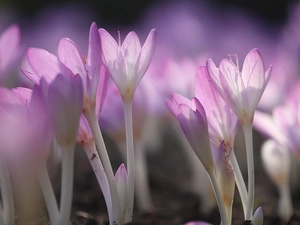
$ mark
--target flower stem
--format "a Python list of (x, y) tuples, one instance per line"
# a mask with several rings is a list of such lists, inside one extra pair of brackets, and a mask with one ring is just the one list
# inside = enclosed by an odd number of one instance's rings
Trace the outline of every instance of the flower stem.
[(74, 147), (68, 147), (68, 146), (64, 148), (62, 146), (62, 183), (61, 188), (60, 209), (60, 220), (59, 225), (68, 225), (69, 223), (70, 216), (71, 212), (72, 198), (73, 188), (74, 166)]
[(207, 171), (215, 194), (218, 206), (220, 212), (221, 220), (221, 224), (224, 225), (230, 225), (228, 222), (225, 208), (222, 196), (215, 176), (214, 170), (211, 171)]
[(50, 220), (51, 224), (57, 224), (60, 216), (58, 207), (57, 203), (53, 189), (49, 176), (48, 171), (46, 167), (46, 165), (42, 165), (42, 166), (38, 171), (37, 173), (41, 188), (46, 204)]
[(137, 196), (137, 202), (140, 209), (146, 212), (150, 212), (152, 208), (150, 190), (148, 180), (148, 175), (146, 158), (145, 153), (145, 147), (141, 141), (137, 141), (139, 142), (136, 142), (136, 148), (135, 155), (136, 153), (135, 170), (135, 184)]
[(132, 221), (133, 210), (134, 196), (135, 169), (134, 150), (133, 132), (132, 113), (132, 100), (130, 101), (124, 101), (125, 122), (126, 136), (127, 159), (127, 168), (128, 176), (127, 181), (128, 189), (127, 187), (128, 193), (128, 201), (126, 217), (125, 222), (128, 223)]
[(246, 219), (246, 215), (247, 199), (247, 191), (245, 183), (236, 158), (234, 151), (232, 149), (232, 153), (230, 155), (230, 162), (233, 168), (234, 172), (235, 181), (239, 192), (242, 203), (244, 214), (245, 219)]
[(289, 181), (287, 181), (279, 187), (279, 194), (278, 213), (282, 220), (288, 221), (289, 220), (293, 213), (293, 209), (291, 197)]
[(96, 145), (98, 149), (103, 165), (108, 181), (111, 195), (112, 209), (112, 216), (113, 220), (111, 222), (110, 220), (110, 225), (122, 225), (120, 221), (120, 216), (119, 201), (118, 196), (114, 175), (107, 151), (102, 135), (96, 115), (97, 114), (93, 111), (88, 111), (85, 115), (95, 139)]
[(254, 170), (254, 164), (253, 149), (252, 130), (252, 125), (251, 123), (247, 123), (241, 127), (243, 127), (246, 147), (247, 162), (248, 178), (248, 196), (247, 201), (246, 220), (248, 221), (252, 221), (254, 202), (254, 187), (255, 183), (254, 182), (255, 177)]
[(86, 145), (84, 147), (85, 152), (89, 160), (101, 189), (105, 200), (108, 212), (109, 220), (109, 221), (113, 221), (112, 214), (112, 209), (111, 194), (107, 177), (98, 153), (94, 141), (93, 143), (89, 143)]
[(1, 194), (2, 200), (2, 213), (3, 224), (7, 224), (14, 225), (15, 223), (14, 215), (15, 213), (14, 209), (14, 205), (12, 189), (10, 179), (9, 172), (6, 166), (4, 165), (2, 165), (0, 169), (0, 175), (1, 181), (0, 183), (2, 195)]

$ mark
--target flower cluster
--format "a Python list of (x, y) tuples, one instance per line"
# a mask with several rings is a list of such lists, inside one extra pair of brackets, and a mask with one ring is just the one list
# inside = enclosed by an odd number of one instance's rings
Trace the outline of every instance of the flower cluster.
[[(25, 76), (35, 84), (33, 89), (19, 87), (12, 90), (1, 88), (1, 104), (2, 112), (1, 123), (2, 127), (0, 137), (2, 141), (1, 154), (1, 166), (7, 168), (12, 160), (25, 158), (26, 164), (32, 163), (36, 169), (48, 210), (50, 220), (52, 224), (68, 224), (71, 211), (74, 165), (74, 151), (76, 143), (81, 145), (89, 158), (96, 175), (107, 205), (110, 224), (123, 224), (132, 221), (134, 189), (134, 175), (135, 171), (132, 120), (132, 100), (137, 86), (149, 66), (154, 51), (156, 34), (153, 28), (142, 48), (140, 42), (135, 32), (129, 33), (120, 47), (106, 30), (98, 29), (94, 22), (90, 27), (88, 51), (87, 57), (83, 56), (78, 46), (71, 40), (67, 38), (61, 39), (58, 46), (58, 57), (43, 49), (35, 48), (28, 48), (27, 57), (30, 69), (21, 69)], [(106, 95), (109, 73), (114, 80), (124, 101), (126, 128), (127, 158), (127, 170), (123, 163), (114, 175), (98, 122), (104, 99)], [(58, 207), (49, 177), (46, 164), (50, 151), (51, 143), (56, 145), (62, 151), (62, 182), (60, 202)], [(4, 199), (1, 217), (1, 224), (14, 224), (13, 207), (9, 178), (5, 176), (5, 168), (2, 168), (3, 179), (7, 179), (6, 186), (0, 187), (4, 195), (11, 196), (8, 200)], [(23, 149), (23, 156), (17, 154), (17, 149)], [(14, 142), (13, 137), (18, 139)]]
[[(248, 52), (241, 69), (237, 58), (233, 61), (233, 55), (221, 60), (218, 67), (214, 62), (216, 55), (202, 52), (197, 48), (197, 57), (191, 58), (175, 53), (170, 57), (172, 44), (180, 42), (176, 37), (167, 43), (156, 41), (156, 29), (151, 29), (142, 45), (136, 32), (129, 32), (122, 43), (120, 32), (117, 41), (105, 30), (92, 23), (90, 27), (86, 52), (77, 42), (65, 37), (58, 42), (57, 55), (42, 48), (29, 47), (26, 52), (26, 64), (20, 70), (22, 74), (22, 81), (10, 79), (9, 73), (15, 67), (22, 53), (19, 28), (15, 25), (6, 29), (0, 38), (0, 144), (0, 224), (15, 224), (14, 199), (11, 182), (12, 168), (17, 167), (25, 171), (30, 170), (38, 180), (46, 205), (50, 223), (56, 225), (65, 225), (70, 223), (72, 208), (74, 169), (77, 165), (74, 159), (76, 146), (84, 151), (98, 182), (105, 201), (110, 225), (124, 225), (133, 221), (134, 201), (143, 212), (152, 212), (154, 208), (148, 181), (148, 170), (146, 156), (148, 148), (159, 148), (162, 141), (162, 133), (173, 128), (183, 147), (192, 168), (193, 178), (192, 185), (188, 185), (201, 199), (201, 213), (208, 214), (218, 205), (222, 225), (231, 225), (234, 215), (232, 210), (236, 188), (240, 197), (245, 224), (263, 225), (263, 210), (254, 204), (255, 194), (255, 170), (252, 127), (256, 128), (269, 138), (262, 147), (263, 164), (268, 174), (278, 188), (280, 196), (278, 211), (280, 217), (286, 221), (292, 216), (293, 210), (290, 189), (289, 178), (292, 163), (300, 163), (300, 143), (298, 137), (300, 133), (299, 108), (300, 110), (299, 81), (289, 84), (290, 90), (280, 96), (274, 95), (271, 102), (260, 101), (264, 92), (270, 96), (267, 86), (269, 82), (273, 91), (282, 80), (271, 79), (273, 75), (276, 79), (281, 71), (276, 67), (266, 67), (260, 52), (256, 47)], [(61, 185), (59, 203), (55, 194), (50, 174), (52, 156), (58, 153), (56, 162), (61, 164)], [(106, 133), (115, 143), (123, 158), (117, 170), (113, 170), (112, 163), (102, 132)], [(240, 150), (235, 145), (239, 125), (242, 129), (245, 142), (247, 173), (248, 182), (244, 181), (242, 164), (238, 156)], [(208, 223), (199, 221), (189, 222), (184, 225), (207, 225)], [(193, 29), (197, 37), (202, 31)], [(187, 51), (193, 51), (188, 45), (183, 47)], [(283, 64), (284, 60), (276, 59)], [(191, 25), (190, 18), (186, 18)]]

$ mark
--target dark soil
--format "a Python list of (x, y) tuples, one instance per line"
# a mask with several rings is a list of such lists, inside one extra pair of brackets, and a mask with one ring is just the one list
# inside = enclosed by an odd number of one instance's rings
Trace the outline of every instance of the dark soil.
[[(170, 136), (165, 136), (165, 146), (159, 151), (153, 152), (148, 155), (149, 171), (149, 177), (154, 208), (152, 212), (148, 213), (140, 212), (136, 205), (132, 225), (180, 225), (190, 221), (205, 221), (214, 224), (220, 224), (220, 216), (216, 208), (210, 216), (201, 215), (199, 211), (199, 197), (190, 192), (186, 189), (190, 172), (184, 155), (181, 150), (181, 146)], [(72, 225), (109, 225), (108, 218), (104, 200), (95, 177), (84, 152), (79, 149), (76, 153), (72, 216), (71, 217)], [(260, 162), (259, 154), (256, 154), (256, 177), (255, 208), (262, 206), (264, 214), (264, 225), (281, 225), (288, 224), (293, 225), (300, 224), (300, 194), (293, 194), (293, 201), (295, 213), (289, 221), (281, 221), (277, 216), (277, 205), (278, 197), (276, 189), (271, 182), (262, 169)], [(43, 201), (41, 199), (31, 203), (38, 204), (37, 210), (33, 212), (25, 213), (24, 208), (18, 207), (16, 219), (18, 225), (45, 225), (49, 224)], [(244, 225), (242, 207), (238, 194), (235, 198), (233, 208), (233, 225)], [(113, 150), (110, 154), (115, 170), (121, 162), (119, 154)], [(112, 144), (108, 142), (109, 148), (114, 148)], [(59, 190), (59, 182), (55, 188)]]

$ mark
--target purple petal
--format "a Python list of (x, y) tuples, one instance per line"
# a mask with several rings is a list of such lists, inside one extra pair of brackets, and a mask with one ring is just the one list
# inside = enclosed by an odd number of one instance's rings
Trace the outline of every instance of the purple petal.
[(276, 140), (283, 145), (287, 142), (284, 137), (285, 137), (284, 133), (281, 131), (283, 130), (278, 127), (277, 127), (273, 120), (273, 118), (269, 114), (256, 110), (254, 116), (253, 124), (254, 128), (263, 133), (263, 134)]
[(71, 70), (74, 75), (79, 74), (82, 78), (83, 81), (86, 81), (86, 76), (85, 60), (79, 50), (75, 43), (69, 39), (65, 38), (63, 38), (62, 40), (61, 38), (58, 48), (58, 55), (59, 61)]
[(100, 39), (97, 26), (96, 23), (92, 23), (91, 28), (90, 26), (89, 41), (88, 54), (87, 58), (87, 62), (86, 66), (88, 71), (87, 85), (90, 84), (87, 88), (88, 96), (93, 99), (91, 99), (91, 102), (94, 98), (95, 99), (100, 73), (100, 67), (102, 63), (102, 53), (101, 48)]
[(70, 145), (74, 145), (76, 142), (77, 133), (79, 122), (80, 117), (82, 110), (83, 101), (83, 97), (82, 82), (80, 76), (78, 75), (73, 78), (69, 78), (62, 75), (58, 75), (50, 85), (48, 92), (48, 100), (50, 116), (52, 121), (53, 127), (58, 143), (63, 146)]
[[(208, 70), (212, 81), (216, 90), (223, 99), (235, 113), (238, 111), (236, 104), (232, 98), (232, 96), (236, 96), (235, 95), (231, 89), (231, 85), (229, 81), (229, 84), (224, 77), (224, 76), (221, 71), (217, 68), (213, 61), (209, 59), (206, 64)], [(222, 62), (225, 63), (229, 63), (227, 62)], [(229, 66), (232, 68), (232, 65)], [(223, 63), (223, 67), (225, 66)], [(230, 80), (230, 75), (229, 78)]]
[(207, 118), (205, 110), (203, 106), (199, 101), (197, 98), (193, 98), (191, 101), (191, 109), (196, 112), (197, 112), (196, 115), (198, 119), (199, 120), (203, 121), (203, 122), (207, 128)]
[[(70, 76), (71, 72), (66, 68), (60, 64), (57, 58), (57, 57), (45, 50), (36, 48), (29, 48), (27, 53), (27, 57), (29, 64), (31, 67), (33, 71), (33, 73), (27, 73), (25, 70), (25, 75), (31, 80), (36, 83), (37, 79), (39, 81), (43, 76), (46, 81), (47, 83), (51, 83), (51, 82), (57, 75), (61, 73), (65, 75)], [(36, 78), (33, 78), (32, 75), (36, 75)]]
[(212, 112), (216, 110), (217, 107), (215, 94), (215, 90), (213, 86), (212, 81), (209, 74), (207, 68), (204, 66), (202, 66), (198, 68), (195, 80), (195, 96), (201, 103), (204, 107), (206, 111), (208, 117), (212, 116)]
[(109, 68), (110, 70), (113, 65), (113, 61), (117, 59), (118, 57), (118, 46), (116, 42), (112, 36), (104, 29), (100, 28), (99, 31), (99, 33), (101, 41), (101, 45), (103, 53), (104, 60)]
[(9, 67), (12, 62), (13, 61), (15, 56), (18, 55), (19, 51), (20, 37), (21, 36), (20, 32), (20, 28), (16, 25), (12, 25), (6, 29), (2, 34), (0, 38), (0, 70), (2, 71)]
[(263, 61), (261, 56), (258, 50), (256, 49), (252, 49), (247, 55), (244, 62), (242, 72), (242, 78), (245, 86), (247, 90), (247, 96), (244, 97), (248, 99), (248, 103), (245, 104), (245, 106), (249, 105), (248, 109), (249, 111), (256, 108), (258, 103), (265, 88), (265, 70)]
[(261, 89), (264, 85), (265, 79), (265, 72), (264, 65), (260, 52), (256, 49), (252, 49), (247, 55), (244, 61), (242, 72), (242, 78), (244, 83), (246, 87), (252, 87), (257, 89)]
[(32, 92), (32, 90), (28, 88), (20, 87), (15, 87), (17, 88), (13, 88), (12, 90), (27, 106), (29, 103), (31, 98)]
[(112, 78), (116, 84), (121, 93), (125, 93), (128, 85), (127, 77), (126, 66), (125, 60), (122, 54), (119, 50), (119, 48), (116, 42), (113, 38), (107, 31), (103, 29), (99, 29), (99, 32), (100, 36), (103, 55), (103, 60), (105, 63), (109, 71)]
[(165, 103), (169, 110), (173, 115), (173, 116), (177, 117), (177, 111), (180, 104), (185, 104), (189, 106), (191, 106), (191, 101), (188, 99), (179, 94), (174, 93), (171, 97), (171, 100), (167, 99), (166, 99)]
[(109, 77), (109, 73), (107, 69), (104, 65), (102, 65), (100, 74), (101, 74), (99, 79), (97, 91), (96, 104), (96, 109), (97, 117), (99, 118), (105, 98), (107, 93)]
[[(192, 148), (202, 163), (204, 167), (207, 171), (212, 171), (214, 166), (210, 145), (207, 123), (206, 122), (206, 118), (203, 118), (203, 112), (201, 108), (199, 110), (194, 111), (187, 105), (181, 104), (178, 108), (177, 118), (183, 131), (189, 142)], [(205, 111), (204, 114), (205, 116)]]
[(148, 35), (148, 36), (142, 48), (139, 56), (135, 63), (136, 71), (138, 75), (138, 76), (136, 79), (136, 85), (138, 85), (138, 84), (146, 72), (149, 66), (153, 56), (155, 48), (156, 42), (156, 30), (154, 29), (152, 29)]
[(134, 32), (130, 32), (126, 37), (123, 43), (122, 42), (121, 50), (124, 58), (126, 58), (128, 72), (132, 70), (141, 51), (141, 45), (138, 37), (136, 33)]
[(205, 109), (206, 114), (209, 121), (209, 125), (211, 137), (218, 139), (217, 144), (219, 147), (219, 140), (225, 140), (231, 142), (233, 142), (234, 137), (237, 130), (238, 124), (238, 120), (235, 114), (233, 113), (220, 95), (215, 88), (212, 80), (210, 76), (206, 67), (202, 66), (197, 71), (195, 82), (195, 96), (201, 103)]
[(51, 82), (61, 71), (58, 65), (58, 61), (57, 57), (47, 51), (43, 49), (33, 48), (29, 48), (27, 52), (27, 57), (29, 64), (33, 70), (35, 72), (32, 74), (36, 75), (38, 80), (40, 80), (43, 76), (47, 82)]
[(40, 79), (40, 77), (39, 77), (35, 74), (26, 70), (22, 68), (20, 69), (21, 71), (25, 76), (27, 78), (32, 82), (35, 84), (38, 84)]

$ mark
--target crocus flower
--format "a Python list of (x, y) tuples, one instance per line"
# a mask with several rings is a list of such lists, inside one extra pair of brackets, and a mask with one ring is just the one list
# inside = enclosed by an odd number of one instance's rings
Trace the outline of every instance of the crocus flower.
[[(39, 86), (35, 86), (33, 90), (21, 89), (27, 93), (31, 92), (26, 100), (21, 99), (17, 94), (10, 90), (5, 88), (0, 88), (0, 112), (1, 110), (0, 123), (1, 127), (0, 134), (1, 145), (0, 150), (1, 167), (0, 165), (1, 187), (2, 196), (1, 203), (1, 210), (0, 212), (4, 219), (0, 218), (1, 223), (6, 224), (14, 224), (15, 219), (12, 195), (10, 184), (9, 174), (6, 170), (6, 165), (13, 166), (10, 168), (19, 168), (28, 170), (28, 166), (35, 169), (45, 164), (48, 156), (53, 135), (44, 102), (42, 91)], [(22, 92), (20, 89), (18, 93)]]
[(285, 100), (286, 103), (284, 105), (280, 105), (274, 108), (272, 114), (262, 112), (257, 110), (255, 114), (254, 121), (254, 127), (259, 131), (268, 137), (276, 141), (277, 143), (291, 151), (299, 162), (300, 158), (300, 143), (299, 138), (300, 128), (299, 124), (300, 120), (299, 115), (299, 108), (300, 104), (299, 97), (299, 83), (296, 83), (292, 88), (290, 92)]
[(172, 95), (172, 101), (168, 101), (167, 104), (171, 110), (176, 116), (180, 124), (182, 129), (188, 140), (192, 148), (200, 160), (204, 167), (207, 171), (211, 171), (214, 167), (213, 157), (212, 156), (209, 138), (207, 120), (205, 111), (198, 99), (194, 98), (191, 101), (179, 95)]
[[(83, 107), (84, 111), (95, 110), (96, 106), (101, 108), (101, 102), (96, 103), (96, 95), (105, 96), (105, 95), (98, 92), (102, 91), (105, 92), (105, 88), (107, 80), (107, 72), (105, 67), (101, 63), (101, 48), (97, 25), (93, 22), (90, 28), (88, 52), (87, 58), (83, 57), (81, 51), (73, 41), (67, 38), (61, 39), (58, 49), (58, 57), (42, 49), (34, 48), (29, 48), (27, 54), (27, 58), (32, 71), (21, 70), (33, 83), (38, 83), (42, 76), (49, 84), (59, 74), (69, 77), (73, 77), (78, 73), (81, 77), (82, 81), (84, 98)], [(99, 78), (101, 72), (101, 79), (101, 84), (99, 84)], [(101, 96), (98, 101), (104, 100)], [(101, 86), (100, 90), (97, 89)]]
[(235, 178), (237, 185), (242, 200), (244, 211), (247, 197), (247, 192), (242, 175), (233, 150), (234, 142), (238, 126), (238, 120), (235, 114), (229, 107), (215, 89), (210, 76), (205, 65), (198, 68), (195, 81), (195, 96), (201, 103), (205, 109), (207, 116), (211, 145), (214, 156), (218, 152), (221, 144), (224, 140), (224, 146), (226, 149), (226, 153), (230, 159), (231, 164), (233, 167)]
[(134, 187), (135, 177), (134, 172), (135, 170), (134, 147), (132, 117), (132, 102), (135, 91), (140, 81), (148, 68), (154, 52), (156, 33), (155, 29), (151, 30), (142, 48), (139, 39), (135, 32), (130, 32), (126, 37), (122, 45), (123, 46), (118, 45), (108, 32), (100, 28), (99, 33), (102, 43), (103, 59), (115, 83), (118, 88), (124, 104), (126, 139), (127, 158), (128, 184), (127, 192), (128, 196), (126, 218), (124, 223), (131, 222), (132, 220), (134, 196)]
[(181, 127), (192, 148), (206, 170), (212, 184), (219, 208), (220, 211), (222, 224), (231, 224), (231, 211), (234, 189), (234, 184), (233, 173), (229, 161), (228, 162), (229, 153), (224, 146), (224, 141), (220, 144), (217, 156), (213, 158), (211, 150), (211, 145), (209, 137), (207, 119), (205, 111), (203, 107), (197, 98), (193, 98), (191, 101), (179, 95), (173, 95), (172, 100), (167, 100), (167, 105), (172, 112), (177, 107), (176, 116)]
[(236, 65), (231, 61), (227, 59), (223, 59), (220, 64), (219, 68), (216, 67), (212, 60), (207, 60), (207, 67), (214, 85), (216, 89), (230, 108), (235, 112), (243, 129), (245, 138), (247, 158), (248, 182), (248, 192), (246, 212), (245, 216), (246, 220), (252, 220), (254, 197), (254, 162), (253, 151), (252, 128), (254, 113), (256, 108), (270, 77), (271, 65), (266, 73), (261, 55), (257, 49), (253, 49), (246, 56), (243, 66), (242, 71), (239, 70), (238, 65)]
[(104, 61), (107, 67), (110, 72), (112, 78), (116, 84), (119, 90), (121, 95), (124, 100), (132, 100), (135, 91), (140, 81), (144, 75), (150, 64), (154, 51), (155, 44), (156, 38), (156, 33), (155, 28), (151, 30), (143, 46), (141, 46), (139, 39), (135, 32), (130, 32), (126, 37), (122, 45), (118, 44), (113, 38), (107, 31), (103, 29), (99, 29), (99, 33), (101, 39)]
[[(62, 183), (60, 203), (60, 215), (58, 224), (62, 225), (68, 223), (71, 211), (72, 193), (73, 187), (74, 153), (80, 117), (83, 105), (83, 94), (82, 79), (78, 74), (74, 77), (67, 77), (60, 74), (50, 83), (48, 90), (48, 99), (49, 113), (56, 139), (62, 150)], [(50, 221), (53, 223), (57, 221)]]
[(56, 138), (59, 144), (63, 149), (65, 145), (73, 148), (76, 142), (80, 116), (82, 111), (83, 98), (81, 77), (77, 76), (68, 78), (62, 75), (58, 75), (49, 86), (48, 94), (49, 114), (53, 125), (53, 129), (56, 135)]
[[(44, 99), (42, 95), (42, 91), (40, 87), (36, 86), (33, 91), (24, 89), (25, 92), (31, 92), (28, 96), (27, 103), (19, 98), (20, 97), (10, 90), (3, 88), (1, 90), (1, 97), (0, 101), (1, 113), (1, 127), (2, 127), (0, 136), (1, 142), (1, 154), (4, 158), (17, 159), (29, 162), (39, 161), (45, 162), (49, 154), (49, 150), (53, 135), (48, 115), (45, 108)], [(16, 151), (22, 149), (21, 153)]]
[(271, 65), (266, 72), (262, 58), (259, 51), (256, 49), (252, 49), (247, 55), (244, 62), (242, 71), (239, 70), (238, 66), (231, 61), (227, 59), (223, 59), (220, 64), (219, 68), (216, 67), (212, 60), (207, 60), (207, 67), (210, 74), (215, 87), (224, 100), (229, 106), (236, 114), (242, 124), (247, 123), (252, 123), (254, 112), (266, 86), (268, 82), (270, 76), (271, 70)]
[(219, 94), (215, 89), (212, 82), (209, 74), (206, 67), (202, 66), (198, 68), (195, 81), (195, 96), (201, 103), (205, 109), (208, 121), (209, 131), (212, 143), (218, 148), (220, 144), (224, 139), (227, 148), (233, 148), (234, 140), (238, 125), (238, 120), (236, 116), (228, 106)]

